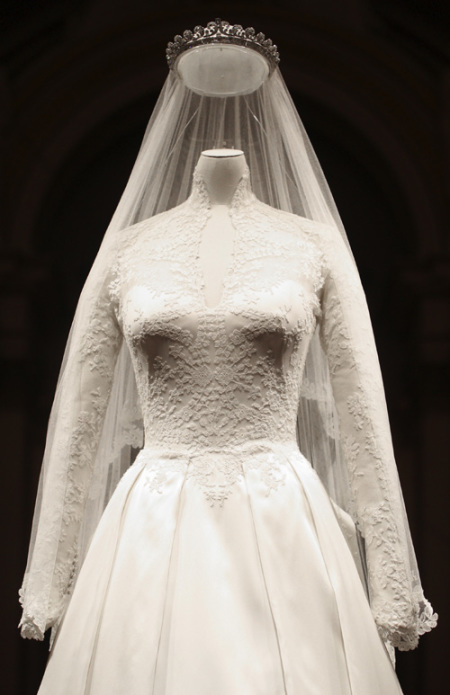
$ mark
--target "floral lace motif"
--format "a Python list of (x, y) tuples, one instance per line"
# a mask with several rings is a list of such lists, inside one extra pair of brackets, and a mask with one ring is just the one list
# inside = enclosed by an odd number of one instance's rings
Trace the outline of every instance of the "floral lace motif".
[(230, 497), (237, 482), (244, 479), (246, 471), (256, 470), (265, 488), (266, 497), (285, 484), (287, 459), (284, 455), (272, 451), (273, 447), (262, 442), (254, 442), (248, 446), (236, 447), (232, 450), (206, 450), (200, 453), (165, 452), (149, 449), (142, 450), (140, 457), (146, 461), (144, 477), (144, 483), (152, 493), (163, 494), (170, 475), (181, 474), (185, 480), (193, 480), (201, 490), (210, 507), (223, 507), (224, 502)]
[[(44, 596), (36, 595), (29, 586), (29, 575), (25, 576), (20, 595), (24, 613), (20, 624), (23, 636), (41, 639), (45, 630), (57, 623), (71, 594), (78, 569), (79, 536), (83, 513), (91, 482), (94, 462), (112, 382), (115, 360), (122, 340), (122, 336), (113, 312), (109, 294), (104, 283), (89, 310), (89, 329), (78, 341), (74, 340), (74, 353), (69, 356), (70, 364), (59, 387), (64, 396), (59, 407), (58, 428), (54, 438), (51, 451), (45, 453), (60, 464), (55, 468), (50, 468), (50, 480), (44, 490), (40, 525), (43, 530), (36, 539), (35, 555), (43, 559), (37, 578), (38, 585), (45, 587), (48, 594)], [(57, 543), (55, 558), (46, 551)]]
[(417, 647), (418, 636), (435, 626), (437, 617), (423, 596), (418, 575), (414, 568), (415, 558), (408, 556), (408, 532), (403, 523), (406, 518), (393, 453), (383, 387), (366, 302), (350, 257), (335, 235), (324, 239), (324, 249), (330, 271), (325, 281), (322, 304), (323, 316), (321, 334), (329, 365), (342, 436), (343, 451), (348, 467), (356, 524), (365, 541), (370, 596), (373, 613), (382, 638), (392, 646), (404, 650)]
[(163, 446), (198, 450), (202, 447), (224, 447), (241, 442), (269, 438), (275, 441), (294, 441), (300, 383), (306, 352), (320, 312), (318, 294), (322, 281), (321, 251), (302, 229), (300, 218), (275, 210), (258, 202), (248, 190), (248, 181), (244, 178), (238, 187), (229, 213), (236, 235), (231, 262), (224, 279), (221, 300), (213, 310), (206, 307), (204, 280), (200, 268), (200, 246), (204, 227), (211, 214), (208, 198), (202, 181), (197, 179), (191, 199), (177, 210), (159, 216), (146, 225), (138, 224), (120, 251), (114, 273), (113, 291), (117, 301), (118, 313), (133, 361), (144, 417), (146, 441)]
[[(37, 637), (62, 614), (76, 572), (79, 533), (122, 335), (131, 355), (145, 430), (145, 482), (150, 495), (163, 494), (171, 475), (183, 475), (201, 490), (207, 503), (221, 509), (247, 471), (255, 472), (269, 496), (286, 484), (283, 460), (258, 442), (295, 446), (297, 413), (304, 368), (310, 342), (318, 323), (328, 361), (359, 528), (365, 540), (373, 612), (383, 638), (402, 649), (414, 646), (418, 635), (432, 627), (436, 619), (420, 591), (419, 579), (409, 571), (408, 539), (402, 526), (402, 509), (377, 358), (363, 293), (349, 254), (340, 247), (336, 230), (259, 203), (249, 189), (248, 176), (242, 177), (228, 213), (235, 232), (234, 248), (223, 282), (220, 300), (214, 308), (207, 307), (205, 282), (200, 263), (202, 233), (212, 213), (204, 182), (196, 175), (192, 196), (179, 207), (137, 224), (121, 233), (115, 255), (89, 313), (90, 330), (76, 341), (77, 354), (71, 356), (52, 456), (57, 463), (43, 500), (43, 531), (36, 540), (36, 554), (44, 559), (34, 578), (48, 577), (52, 594), (43, 598), (24, 584), (23, 635)], [(127, 435), (130, 443), (139, 444), (139, 429), (132, 426)], [(45, 562), (49, 546), (57, 544), (56, 562)], [(305, 385), (305, 393), (313, 395), (317, 390), (313, 382)]]

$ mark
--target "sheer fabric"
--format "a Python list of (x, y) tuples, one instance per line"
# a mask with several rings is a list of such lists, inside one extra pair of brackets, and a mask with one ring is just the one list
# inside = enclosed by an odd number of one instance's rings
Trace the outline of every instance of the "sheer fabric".
[[(250, 193), (247, 176), (241, 181), (229, 212), (235, 235), (232, 256), (225, 272), (221, 295), (214, 307), (207, 304), (209, 289), (202, 278), (200, 248), (207, 220), (214, 216), (201, 179), (197, 178), (191, 198), (178, 208), (132, 226), (118, 244), (114, 262), (92, 320), (93, 338), (100, 326), (103, 346), (90, 357), (96, 382), (89, 383), (92, 407), (97, 410), (107, 374), (113, 371), (122, 335), (129, 350), (135, 371), (145, 430), (145, 445), (118, 485), (96, 531), (57, 635), (39, 695), (49, 695), (62, 690), (68, 695), (124, 693), (166, 695), (258, 693), (262, 695), (330, 692), (348, 695), (401, 695), (401, 690), (377, 629), (352, 554), (356, 533), (349, 520), (347, 546), (334, 508), (316, 473), (298, 448), (296, 438), (297, 406), (306, 355), (313, 332), (319, 328), (328, 355), (336, 400), (346, 404), (350, 394), (365, 394), (374, 386), (359, 379), (371, 349), (366, 334), (354, 332), (343, 353), (335, 338), (361, 325), (367, 331), (367, 316), (351, 297), (360, 290), (354, 273), (340, 275), (345, 249), (333, 242), (334, 229), (260, 204)], [(355, 446), (365, 448), (367, 433), (354, 422), (352, 399), (349, 414), (344, 406), (343, 430)], [(358, 491), (361, 506), (371, 505), (378, 477), (360, 462), (364, 483)], [(383, 434), (383, 411), (377, 400), (366, 404), (376, 447)], [(384, 554), (374, 545), (374, 579), (384, 564)], [(391, 586), (374, 585), (373, 589), (392, 603)], [(72, 548), (71, 520), (62, 547)], [(95, 435), (92, 427), (84, 427), (91, 442)]]
[[(91, 538), (115, 486), (145, 440), (145, 446), (166, 446), (166, 432), (193, 435), (210, 446), (223, 446), (214, 437), (230, 435), (236, 412), (254, 428), (248, 439), (278, 441), (296, 426), (300, 449), (319, 474), (335, 504), (335, 509), (367, 588), (375, 620), (383, 639), (402, 650), (414, 647), (420, 634), (434, 626), (436, 619), (423, 596), (394, 461), (379, 367), (364, 296), (342, 224), (324, 177), (278, 68), (253, 93), (222, 97), (201, 95), (188, 89), (176, 71), (170, 73), (149, 124), (136, 163), (81, 296), (65, 354), (50, 422), (27, 567), (21, 592), (24, 611), (21, 623), (23, 636), (41, 639), (46, 628), (57, 625), (65, 610)], [(175, 402), (163, 405), (175, 416), (183, 405), (185, 422), (160, 422), (161, 429), (149, 428), (150, 412), (169, 392), (177, 370), (193, 369), (201, 354), (168, 366), (160, 360), (159, 388), (143, 387), (143, 363), (133, 352), (133, 342), (123, 314), (126, 301), (139, 339), (143, 295), (165, 307), (164, 321), (155, 309), (153, 331), (161, 330), (165, 340), (171, 314), (167, 307), (179, 303), (192, 280), (189, 269), (195, 266), (198, 250), (189, 240), (207, 221), (209, 206), (199, 177), (189, 198), (195, 165), (202, 150), (225, 146), (243, 149), (250, 168), (254, 198), (246, 176), (236, 193), (231, 213), (236, 230), (253, 230), (254, 237), (236, 253), (224, 286), (222, 307), (234, 293), (255, 283), (254, 300), (257, 305), (258, 284), (269, 266), (274, 288), (300, 270), (306, 279), (300, 313), (294, 320), (295, 330), (286, 321), (287, 299), (273, 311), (273, 339), (287, 344), (284, 360), (293, 361), (282, 396), (262, 356), (258, 377), (235, 356), (246, 346), (237, 336), (234, 356), (224, 338), (215, 348), (225, 358), (214, 380), (216, 408), (221, 410), (220, 427), (211, 441), (187, 407), (188, 394), (174, 390)], [(231, 459), (203, 472), (200, 460), (189, 468), (189, 475), (205, 488), (206, 497), (218, 503), (227, 497), (240, 473)], [(123, 284), (143, 272), (138, 257), (145, 252), (153, 267), (153, 276), (125, 300)], [(220, 385), (238, 383), (243, 391), (240, 408), (230, 406)], [(181, 348), (189, 338), (189, 327), (172, 325), (170, 337)], [(154, 228), (157, 244), (146, 249), (140, 231)], [(254, 335), (266, 325), (256, 310), (248, 320)], [(293, 250), (286, 240), (298, 226), (301, 230)], [(284, 254), (292, 252), (296, 260), (288, 270), (284, 265)], [(198, 367), (207, 391), (211, 375)], [(266, 472), (268, 481), (277, 476), (276, 463)], [(164, 471), (159, 471), (150, 487), (164, 479)], [(204, 310), (200, 286), (195, 299)], [(259, 398), (249, 398), (258, 384)], [(252, 413), (253, 403), (259, 404), (260, 413)], [(169, 444), (184, 447), (188, 441), (173, 442)], [(186, 239), (186, 246), (180, 250), (179, 239)], [(245, 268), (246, 247), (251, 258)], [(267, 247), (260, 239), (267, 232)]]

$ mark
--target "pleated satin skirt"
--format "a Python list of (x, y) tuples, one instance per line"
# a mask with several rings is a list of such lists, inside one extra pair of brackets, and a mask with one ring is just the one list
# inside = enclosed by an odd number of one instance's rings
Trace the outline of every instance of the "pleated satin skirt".
[(149, 485), (148, 471), (158, 452), (145, 448), (120, 482), (101, 519), (56, 638), (38, 695), (277, 695), (401, 695), (401, 689), (386, 650), (378, 634), (355, 562), (339, 525), (334, 508), (314, 470), (299, 452), (279, 451), (285, 481), (276, 489), (268, 489), (250, 453), (242, 456), (242, 473), (224, 503), (211, 506), (195, 479), (180, 468), (169, 471), (158, 489)]

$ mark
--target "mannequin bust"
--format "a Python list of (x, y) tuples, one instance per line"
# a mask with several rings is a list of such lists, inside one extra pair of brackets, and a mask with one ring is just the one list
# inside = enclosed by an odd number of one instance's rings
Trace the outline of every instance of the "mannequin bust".
[(200, 263), (203, 273), (204, 280), (205, 300), (208, 307), (213, 309), (220, 301), (224, 277), (231, 262), (233, 251), (235, 232), (229, 216), (229, 207), (238, 184), (246, 170), (246, 161), (242, 150), (224, 149), (202, 151), (197, 166), (197, 170), (205, 182), (211, 205), (211, 215), (204, 229), (200, 247)]

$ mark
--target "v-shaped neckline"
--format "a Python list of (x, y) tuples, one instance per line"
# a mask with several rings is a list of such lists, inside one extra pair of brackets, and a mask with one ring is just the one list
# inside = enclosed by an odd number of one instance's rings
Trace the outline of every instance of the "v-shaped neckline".
[(211, 217), (213, 209), (204, 178), (196, 170), (194, 173), (192, 191), (188, 201), (190, 205), (199, 215), (199, 222), (195, 242), (194, 265), (195, 285), (198, 301), (204, 311), (210, 314), (217, 312), (226, 307), (228, 299), (228, 293), (230, 280), (236, 272), (237, 260), (241, 238), (239, 226), (236, 222), (236, 213), (242, 208), (256, 200), (250, 186), (250, 179), (248, 166), (237, 185), (228, 209), (228, 216), (234, 232), (230, 258), (222, 278), (219, 300), (210, 306), (207, 301), (207, 288), (205, 274), (201, 262), (201, 245), (203, 241), (206, 226)]
[(195, 256), (197, 280), (196, 285), (198, 290), (199, 298), (202, 302), (202, 308), (208, 312), (213, 313), (226, 306), (228, 295), (228, 289), (230, 278), (236, 273), (236, 264), (240, 239), (240, 233), (239, 226), (234, 223), (230, 210), (228, 210), (228, 217), (233, 230), (233, 236), (229, 258), (222, 276), (218, 301), (211, 305), (207, 302), (207, 283), (203, 265), (202, 264), (201, 249), (204, 237), (206, 227), (211, 218), (211, 214), (206, 220), (199, 230), (196, 241), (196, 251)]

